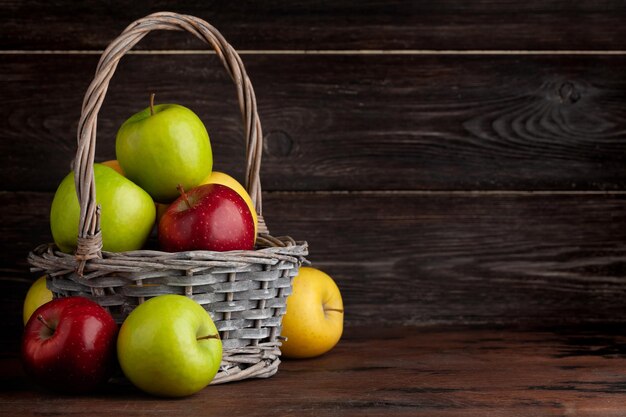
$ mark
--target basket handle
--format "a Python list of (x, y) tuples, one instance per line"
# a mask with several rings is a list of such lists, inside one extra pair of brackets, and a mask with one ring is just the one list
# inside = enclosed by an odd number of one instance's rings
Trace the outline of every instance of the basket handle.
[(255, 94), (240, 57), (234, 49), (212, 25), (197, 17), (167, 12), (160, 12), (149, 15), (130, 24), (116, 39), (112, 41), (103, 53), (98, 64), (95, 76), (85, 95), (77, 133), (78, 147), (74, 164), (76, 190), (80, 207), (79, 233), (76, 257), (81, 263), (80, 271), (86, 260), (101, 257), (102, 242), (99, 223), (100, 212), (96, 204), (96, 194), (93, 167), (96, 141), (97, 117), (112, 77), (122, 56), (131, 49), (145, 36), (153, 30), (168, 30), (187, 31), (211, 46), (215, 51), (236, 86), (239, 104), (245, 128), (246, 158), (246, 171), (245, 186), (254, 204), (259, 217), (259, 233), (268, 234), (262, 215), (262, 203), (260, 179), (259, 175), (262, 151), (262, 130), (257, 111)]

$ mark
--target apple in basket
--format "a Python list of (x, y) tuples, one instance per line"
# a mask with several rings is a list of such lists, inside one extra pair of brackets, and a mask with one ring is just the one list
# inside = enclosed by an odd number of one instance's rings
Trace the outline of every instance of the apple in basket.
[(205, 179), (201, 184), (220, 184), (228, 187), (235, 191), (243, 198), (247, 205), (253, 218), (255, 228), (254, 232), (255, 238), (258, 232), (258, 219), (256, 211), (250, 196), (245, 189), (239, 182), (229, 175), (221, 172), (213, 171), (210, 176)]
[[(150, 195), (138, 186), (108, 166), (97, 164), (93, 164), (96, 189), (96, 201), (102, 208), (100, 221), (102, 230), (103, 250), (114, 252), (128, 251), (140, 249), (147, 239), (153, 227), (156, 215), (155, 205)], [(79, 223), (80, 209), (76, 191), (73, 171), (63, 179), (56, 192), (51, 206), (50, 219), (51, 230), (54, 241), (61, 251), (69, 253), (76, 249)]]
[(125, 375), (135, 386), (148, 393), (159, 396), (176, 397), (188, 396), (206, 387), (216, 375), (222, 360), (222, 344), (216, 327), (207, 311), (192, 299), (179, 295), (162, 295), (150, 299), (134, 309), (122, 324), (117, 343), (117, 348), (119, 363)]
[(187, 192), (179, 186), (180, 196), (167, 210), (159, 222), (158, 233), (160, 244), (163, 250), (173, 252), (196, 250), (229, 251), (234, 250), (253, 250), (255, 239), (253, 218), (247, 204), (239, 194), (230, 188), (220, 184), (204, 184)]
[(116, 138), (116, 154), (118, 162), (128, 178), (145, 190), (158, 202), (169, 203), (178, 197), (177, 185), (181, 184), (187, 190), (199, 185), (211, 172), (213, 159), (208, 133), (204, 125), (197, 115), (188, 108), (175, 104), (166, 104), (154, 105), (154, 93), (150, 99), (150, 106), (132, 116), (121, 125)]
[(125, 172), (124, 172), (119, 163), (117, 160), (108, 160), (101, 163), (101, 164), (109, 167), (113, 169), (121, 175), (126, 176)]
[(26, 324), (22, 344), (22, 360), (25, 370), (35, 381), (52, 390), (70, 393), (78, 393), (91, 391), (106, 382), (114, 366), (117, 325), (111, 315), (102, 307), (96, 303), (83, 297), (68, 297), (53, 300), (43, 305), (36, 310)]
[[(212, 171), (212, 173), (200, 183), (200, 185), (209, 184), (220, 184), (229, 187), (235, 191), (245, 200), (252, 215), (255, 227), (254, 234), (256, 238), (258, 231), (258, 217), (254, 205), (250, 196), (242, 185), (233, 177), (225, 173), (216, 171)], [(156, 203), (157, 207), (157, 223), (158, 223), (169, 206), (161, 203)]]

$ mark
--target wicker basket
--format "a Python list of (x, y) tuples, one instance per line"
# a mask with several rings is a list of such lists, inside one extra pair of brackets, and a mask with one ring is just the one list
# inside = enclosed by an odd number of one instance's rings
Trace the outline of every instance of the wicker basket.
[[(52, 244), (41, 245), (29, 254), (28, 259), (33, 271), (44, 272), (48, 275), (48, 286), (57, 297), (79, 295), (88, 297), (108, 308), (118, 322), (122, 322), (132, 309), (148, 298), (163, 294), (181, 294), (192, 298), (209, 311), (221, 335), (224, 351), (222, 364), (213, 384), (258, 377), (268, 377), (276, 373), (279, 364), (281, 319), (284, 314), (292, 280), (307, 255), (307, 244), (287, 237), (274, 238), (270, 236), (261, 215), (261, 189), (259, 176), (262, 148), (262, 133), (253, 89), (239, 56), (216, 29), (203, 20), (190, 16), (164, 12), (150, 15), (131, 24), (103, 52), (93, 80), (86, 93), (78, 128), (78, 147), (74, 166), (76, 188), (81, 210), (79, 225), (78, 247), (74, 255), (62, 253)], [(258, 211), (259, 227), (256, 250), (223, 252), (197, 251), (170, 253), (149, 250), (115, 253), (103, 252), (99, 227), (100, 209), (97, 205), (93, 166), (95, 149), (97, 116), (110, 81), (121, 57), (150, 32), (155, 29), (188, 31), (211, 46), (217, 54), (236, 86), (245, 129), (246, 149), (246, 187)]]

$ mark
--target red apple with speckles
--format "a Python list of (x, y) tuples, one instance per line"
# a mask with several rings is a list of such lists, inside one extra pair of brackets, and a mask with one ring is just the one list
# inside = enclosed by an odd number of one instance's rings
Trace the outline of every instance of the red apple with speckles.
[(25, 370), (36, 382), (49, 389), (67, 393), (78, 393), (92, 391), (107, 380), (115, 364), (116, 340), (118, 327), (111, 315), (102, 307), (96, 303), (83, 297), (66, 297), (52, 300), (38, 308), (32, 315), (26, 325), (22, 343), (22, 360)]
[(253, 250), (255, 239), (255, 231), (253, 217), (245, 200), (235, 190), (220, 184), (205, 184), (186, 192), (179, 186), (180, 197), (174, 201), (163, 215), (159, 223), (158, 234), (160, 244), (163, 250), (170, 252), (197, 250), (226, 251), (237, 250)]

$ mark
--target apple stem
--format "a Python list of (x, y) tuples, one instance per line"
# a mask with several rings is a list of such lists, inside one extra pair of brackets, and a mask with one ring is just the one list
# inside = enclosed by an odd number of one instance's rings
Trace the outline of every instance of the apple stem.
[(182, 185), (178, 183), (177, 188), (177, 189), (181, 195), (187, 206), (190, 210), (192, 208), (191, 204), (185, 191)]
[(335, 309), (327, 308), (329, 309), (324, 309), (325, 312), (332, 311), (342, 313), (344, 313), (344, 310), (342, 309)]
[(43, 324), (51, 331), (54, 332), (54, 328), (49, 325), (48, 323), (40, 313), (36, 318)]
[(200, 337), (195, 340), (199, 341), (202, 340), (215, 339), (219, 339), (219, 336), (217, 335), (208, 335), (206, 336)]
[(150, 115), (153, 116), (154, 114), (154, 103), (155, 93), (151, 93), (150, 98)]

